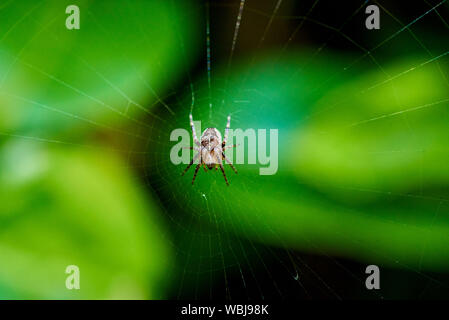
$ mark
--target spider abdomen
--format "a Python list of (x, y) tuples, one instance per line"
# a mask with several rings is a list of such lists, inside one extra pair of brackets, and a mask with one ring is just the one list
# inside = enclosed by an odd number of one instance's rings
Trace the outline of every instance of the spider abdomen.
[(206, 149), (203, 149), (201, 153), (201, 161), (209, 167), (209, 169), (213, 168), (215, 165), (220, 163), (218, 159), (217, 158), (220, 154), (220, 153), (216, 151), (220, 151), (221, 149), (220, 147), (216, 147), (210, 151)]

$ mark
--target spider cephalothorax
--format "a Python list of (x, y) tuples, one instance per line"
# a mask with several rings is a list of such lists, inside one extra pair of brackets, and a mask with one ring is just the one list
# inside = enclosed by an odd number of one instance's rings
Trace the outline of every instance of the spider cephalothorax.
[(225, 156), (224, 151), (226, 148), (226, 141), (228, 136), (231, 116), (228, 115), (224, 138), (222, 142), (222, 137), (219, 131), (215, 128), (208, 128), (203, 132), (199, 141), (197, 138), (192, 116), (190, 113), (190, 124), (194, 142), (196, 146), (189, 148), (198, 151), (182, 174), (183, 176), (194, 162), (199, 158), (192, 181), (192, 185), (193, 185), (199, 169), (202, 165), (205, 171), (207, 171), (206, 166), (209, 170), (220, 168), (223, 174), (226, 184), (229, 185), (225, 172), (224, 173), (223, 160), (225, 160), (237, 174), (237, 171), (230, 160)]

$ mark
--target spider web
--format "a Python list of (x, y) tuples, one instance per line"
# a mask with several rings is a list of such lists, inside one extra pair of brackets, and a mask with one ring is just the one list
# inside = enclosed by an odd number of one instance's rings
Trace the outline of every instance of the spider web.
[[(235, 177), (229, 169), (228, 174), (232, 189), (225, 189), (219, 172), (216, 176), (199, 171), (194, 191), (179, 192), (163, 201), (169, 213), (187, 212), (186, 216), (175, 214), (168, 216), (175, 228), (175, 234), (188, 234), (180, 242), (184, 244), (176, 250), (183, 264), (180, 277), (175, 289), (178, 298), (197, 297), (198, 288), (211, 288), (216, 282), (223, 283), (223, 292), (215, 293), (209, 292), (210, 297), (223, 297), (228, 298), (245, 296), (262, 298), (295, 296), (312, 297), (321, 291), (326, 296), (341, 299), (345, 291), (326, 279), (327, 275), (315, 270), (311, 264), (284, 242), (282, 236), (264, 221), (264, 212), (253, 198), (255, 185), (259, 184), (260, 190), (270, 190), (271, 196), (282, 198), (283, 194), (270, 189), (270, 183), (260, 182), (270, 178), (257, 176), (256, 170), (249, 170)], [(284, 120), (289, 110), (282, 109), (279, 114), (265, 114), (263, 109), (270, 103), (278, 102), (268, 93), (260, 91), (248, 84), (252, 73), (256, 67), (257, 53), (248, 58), (244, 67), (240, 66), (237, 78), (242, 77), (242, 81), (230, 78), (230, 72), (244, 19), (244, 13), (259, 15), (266, 24), (261, 37), (254, 40), (258, 52), (263, 46), (275, 20), (290, 19), (299, 23), (278, 52), (278, 60), (286, 55), (292, 38), (298, 33), (305, 22), (332, 30), (332, 34), (313, 51), (309, 60), (290, 72), (286, 79), (291, 81), (298, 72), (310, 65), (317, 56), (324, 53), (329, 42), (335, 37), (340, 37), (360, 51), (355, 58), (343, 63), (338, 71), (310, 90), (312, 93), (325, 85), (331, 86), (340, 80), (340, 74), (349, 73), (358, 64), (363, 63), (382, 72), (385, 78), (364, 88), (361, 92), (370, 91), (386, 83), (391, 83), (408, 73), (433, 63), (441, 70), (438, 64), (448, 53), (447, 48), (435, 56), (410, 29), (432, 13), (442, 20), (442, 29), (446, 26), (445, 21), (437, 10), (444, 2), (436, 3), (407, 23), (402, 23), (381, 4), (381, 9), (397, 23), (397, 28), (384, 36), (376, 45), (362, 45), (341, 30), (356, 17), (362, 15), (367, 2), (356, 3), (354, 11), (332, 26), (309, 16), (319, 1), (312, 2), (306, 16), (283, 16), (278, 13), (283, 1), (271, 1), (272, 10), (267, 13), (251, 8), (247, 1), (228, 4), (236, 14), (231, 43), (229, 57), (224, 67), (214, 60), (214, 52), (221, 50), (224, 46), (216, 45), (218, 49), (212, 50), (217, 42), (211, 34), (210, 4), (206, 4), (206, 59), (207, 80), (200, 80), (190, 83), (190, 95), (185, 95), (181, 106), (191, 105), (189, 112), (194, 114), (194, 119), (206, 122), (208, 126), (223, 130), (227, 113), (232, 115), (231, 128), (244, 127), (239, 124), (252, 122), (250, 110), (263, 113), (266, 118), (275, 117)], [(384, 66), (388, 61), (381, 64), (375, 56), (375, 52), (399, 38), (413, 36), (419, 47), (427, 56), (423, 61), (395, 74), (388, 74)], [(150, 173), (150, 180), (157, 193), (166, 195), (179, 185), (188, 187), (189, 178), (179, 178), (177, 171), (170, 167), (160, 166), (169, 150), (165, 149), (161, 158), (151, 159), (156, 171), (165, 169), (157, 175)], [(349, 190), (356, 195), (360, 193), (382, 193), (391, 198), (411, 198), (415, 200), (434, 202), (435, 218), (448, 200), (435, 195), (400, 193), (342, 185), (326, 187)], [(312, 250), (321, 255), (332, 268), (336, 267), (346, 280), (350, 278), (361, 287), (365, 287), (362, 273), (351, 270), (308, 237), (297, 234)], [(355, 127), (386, 118), (400, 116), (406, 113), (447, 103), (447, 98), (399, 111), (380, 115), (361, 121), (348, 123), (348, 127)], [(380, 253), (384, 261), (397, 265), (434, 285), (447, 288), (447, 285), (396, 257)], [(262, 223), (283, 250), (260, 244), (266, 242), (255, 227)], [(296, 126), (324, 112), (331, 115), (337, 105), (344, 101), (340, 100), (322, 110), (310, 112)], [(188, 115), (185, 107), (181, 107), (174, 128), (186, 126)], [(254, 208), (253, 215), (249, 217), (235, 215), (235, 207)], [(272, 270), (274, 264), (276, 272), (285, 272), (294, 284), (294, 289)], [(268, 61), (264, 61), (266, 69), (275, 68)], [(382, 298), (382, 293), (372, 292), (373, 297)], [(234, 92), (230, 87), (232, 82), (238, 82)], [(210, 110), (196, 106), (207, 103)], [(265, 129), (263, 122), (258, 118), (258, 125)], [(200, 221), (210, 220), (206, 227)], [(411, 152), (386, 150), (385, 152)], [(239, 230), (242, 224), (248, 229)], [(308, 196), (300, 191), (298, 196)], [(413, 133), (411, 125), (408, 130)], [(208, 296), (203, 292), (200, 296)], [(408, 121), (403, 118), (398, 121)]]
[[(329, 297), (337, 299), (352, 297), (339, 277), (356, 287), (355, 292), (373, 298), (383, 298), (383, 292), (365, 290), (365, 273), (359, 264), (340, 257), (309, 233), (297, 232), (302, 246), (296, 249), (272, 223), (258, 201), (263, 196), (282, 199), (285, 195), (275, 187), (280, 183), (302, 185), (295, 195), (299, 200), (317, 196), (326, 190), (343, 191), (353, 197), (384, 196), (386, 202), (410, 200), (410, 206), (425, 206), (434, 208), (432, 224), (444, 223), (449, 207), (447, 193), (422, 189), (430, 163), (422, 156), (418, 175), (421, 189), (414, 193), (366, 188), (350, 183), (335, 184), (306, 179), (296, 180), (289, 170), (283, 170), (284, 158), (280, 155), (276, 184), (272, 183), (274, 176), (259, 176), (257, 165), (237, 165), (238, 176), (226, 167), (230, 187), (226, 187), (220, 172), (199, 172), (194, 186), (190, 186), (192, 169), (183, 178), (180, 174), (185, 167), (170, 163), (169, 152), (174, 143), (169, 140), (170, 131), (177, 128), (189, 129), (188, 116), (191, 112), (195, 120), (202, 120), (202, 128), (215, 127), (223, 132), (228, 114), (232, 115), (231, 128), (268, 128), (277, 123), (280, 127), (280, 151), (295, 142), (283, 139), (283, 132), (317, 121), (339, 116), (340, 107), (352, 97), (344, 96), (321, 108), (304, 107), (302, 118), (292, 121), (288, 107), (275, 109), (269, 106), (284, 103), (282, 93), (289, 93), (288, 85), (298, 80), (297, 75), (312, 74), (314, 65), (323, 57), (334, 52), (335, 41), (351, 49), (351, 56), (337, 63), (338, 67), (326, 73), (322, 82), (311, 79), (307, 86), (308, 98), (315, 99), (324, 89), (337, 87), (343, 79), (354, 76), (362, 70), (379, 71), (383, 76), (376, 81), (365, 84), (356, 93), (374, 92), (388, 84), (394, 92), (405, 76), (426, 68), (437, 68), (443, 81), (448, 85), (446, 64), (449, 56), (447, 43), (436, 45), (424, 40), (419, 31), (429, 24), (443, 35), (448, 32), (447, 1), (423, 1), (418, 11), (406, 21), (396, 16), (388, 4), (374, 1), (381, 9), (381, 30), (362, 44), (351, 27), (364, 28), (366, 1), (354, 1), (344, 15), (334, 17), (334, 21), (323, 21), (319, 13), (332, 7), (331, 3), (320, 0), (310, 1), (300, 8), (290, 1), (278, 0), (262, 2), (240, 0), (223, 2), (207, 2), (193, 6), (185, 13), (184, 22), (196, 14), (204, 18), (203, 55), (194, 71), (190, 64), (185, 49), (192, 45), (183, 38), (180, 25), (173, 21), (177, 36), (179, 52), (185, 62), (182, 68), (186, 83), (178, 84), (168, 80), (168, 90), (156, 90), (127, 54), (127, 48), (116, 48), (133, 71), (140, 75), (140, 85), (151, 93), (153, 104), (146, 105), (117, 83), (100, 72), (96, 65), (73, 54), (85, 71), (114, 90), (121, 101), (113, 105), (50, 70), (44, 70), (21, 59), (21, 55), (33, 41), (32, 37), (13, 53), (13, 61), (1, 75), (0, 92), (10, 98), (28, 104), (30, 108), (42, 109), (92, 126), (101, 131), (112, 132), (126, 143), (111, 147), (84, 143), (56, 136), (46, 136), (36, 133), (0, 132), (5, 137), (28, 140), (34, 143), (60, 144), (113, 151), (121, 154), (142, 188), (157, 196), (169, 231), (161, 235), (171, 246), (175, 254), (174, 279), (170, 295), (174, 298), (256, 298)], [(14, 70), (16, 64), (22, 64), (77, 95), (95, 102), (99, 108), (106, 109), (124, 125), (119, 126), (111, 119), (101, 122), (74, 110), (69, 112), (41, 102), (38, 96), (22, 96), (4, 89), (10, 70)], [(335, 128), (356, 135), (359, 128), (375, 132), (383, 127), (377, 123), (387, 120), (401, 123), (411, 136), (415, 135), (414, 122), (406, 116), (423, 110), (436, 116), (448, 117), (447, 108), (449, 99), (448, 95), (413, 105), (403, 105), (397, 100), (400, 111), (386, 111), (358, 121), (349, 116), (345, 125)], [(400, 257), (381, 252), (367, 252), (383, 262), (371, 261), (381, 267), (395, 265), (407, 276), (411, 274), (425, 284), (416, 294), (426, 297), (428, 288), (440, 287), (447, 291), (449, 283), (443, 276), (426, 271), (402, 261)], [(278, 88), (262, 88), (255, 86), (269, 72), (277, 71), (280, 63), (302, 49), (309, 53), (293, 68), (284, 65), (284, 75)], [(392, 73), (387, 66), (402, 57), (408, 57), (403, 45), (411, 37), (421, 58)], [(41, 2), (28, 11), (0, 36), (0, 44), (19, 25), (32, 18), (32, 12), (42, 6)], [(423, 148), (413, 149), (377, 150), (370, 153), (404, 156), (423, 152)], [(305, 34), (305, 30), (316, 30), (318, 35), (303, 48), (296, 41)], [(104, 36), (114, 40), (114, 36), (98, 20), (98, 28)], [(408, 224), (395, 216), (384, 216), (386, 222)], [(349, 235), (339, 234), (348, 244), (359, 245)], [(218, 13), (225, 12), (230, 19), (222, 19), (214, 26)], [(56, 21), (50, 20), (46, 25), (38, 21), (41, 33)], [(145, 40), (145, 29), (136, 25), (136, 32)], [(88, 12), (88, 17), (95, 20), (99, 13)], [(250, 27), (253, 23), (260, 27), (257, 33)], [(13, 2), (5, 2), (0, 9), (8, 8)], [(275, 58), (266, 59), (265, 52), (271, 53)], [(251, 40), (252, 49), (241, 39)], [(252, 207), (251, 215), (241, 214)], [(424, 247), (422, 254), (424, 260), (428, 248)], [(126, 20), (118, 11), (116, 18)], [(321, 132), (326, 136), (332, 136), (333, 132)], [(49, 33), (49, 37), (57, 39), (58, 35)]]

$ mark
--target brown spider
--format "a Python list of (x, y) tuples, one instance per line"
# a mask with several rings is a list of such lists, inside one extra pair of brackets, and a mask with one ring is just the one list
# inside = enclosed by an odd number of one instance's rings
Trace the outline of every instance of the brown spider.
[(200, 160), (196, 167), (192, 181), (192, 185), (193, 185), (199, 169), (202, 166), (207, 173), (207, 167), (209, 170), (220, 167), (227, 185), (229, 185), (223, 166), (223, 160), (225, 160), (237, 175), (237, 171), (230, 160), (225, 156), (224, 151), (227, 148), (236, 146), (234, 145), (226, 147), (226, 143), (229, 131), (231, 117), (227, 116), (227, 123), (225, 131), (225, 135), (223, 141), (220, 132), (215, 128), (209, 128), (205, 129), (201, 136), (201, 143), (197, 138), (192, 116), (190, 113), (189, 118), (194, 142), (197, 147), (192, 147), (188, 148), (198, 151), (196, 155), (192, 159), (182, 174), (183, 176), (196, 160), (200, 157)]

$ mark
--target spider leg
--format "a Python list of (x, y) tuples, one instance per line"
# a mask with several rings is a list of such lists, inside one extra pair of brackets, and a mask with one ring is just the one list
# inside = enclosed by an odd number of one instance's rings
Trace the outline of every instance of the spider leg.
[(203, 162), (203, 168), (206, 173), (207, 171), (207, 169), (205, 164)]
[(197, 165), (195, 169), (195, 171), (192, 181), (192, 185), (193, 185), (197, 175), (199, 169), (201, 165), (200, 163), (198, 164)]
[(228, 187), (229, 185), (224, 169), (224, 168), (222, 164), (219, 164), (221, 170), (223, 174), (223, 176), (227, 185)]
[(200, 147), (201, 145), (197, 137), (194, 125), (192, 114), (189, 115), (190, 124), (191, 128), (194, 141), (195, 144)]
[(224, 147), (223, 146), (223, 150), (230, 149), (228, 148), (233, 148), (237, 147), (237, 144), (233, 144), (235, 145), (231, 145)]
[(229, 186), (229, 185), (224, 169), (221, 157), (219, 156), (215, 157), (217, 158), (219, 165), (220, 168), (222, 172), (224, 178), (227, 185)]
[(228, 115), (227, 120), (227, 125), (226, 125), (224, 138), (222, 144), (222, 148), (225, 147), (229, 132), (230, 127), (230, 123), (231, 117), (232, 116)]
[(225, 156), (224, 152), (222, 152), (222, 156), (224, 160), (225, 158), (225, 160), (231, 167), (236, 174), (237, 174), (237, 171), (235, 167), (234, 167), (232, 162)]
[(201, 153), (199, 151), (192, 159), (188, 165), (183, 172), (182, 175), (184, 175), (192, 165), (198, 158)]

